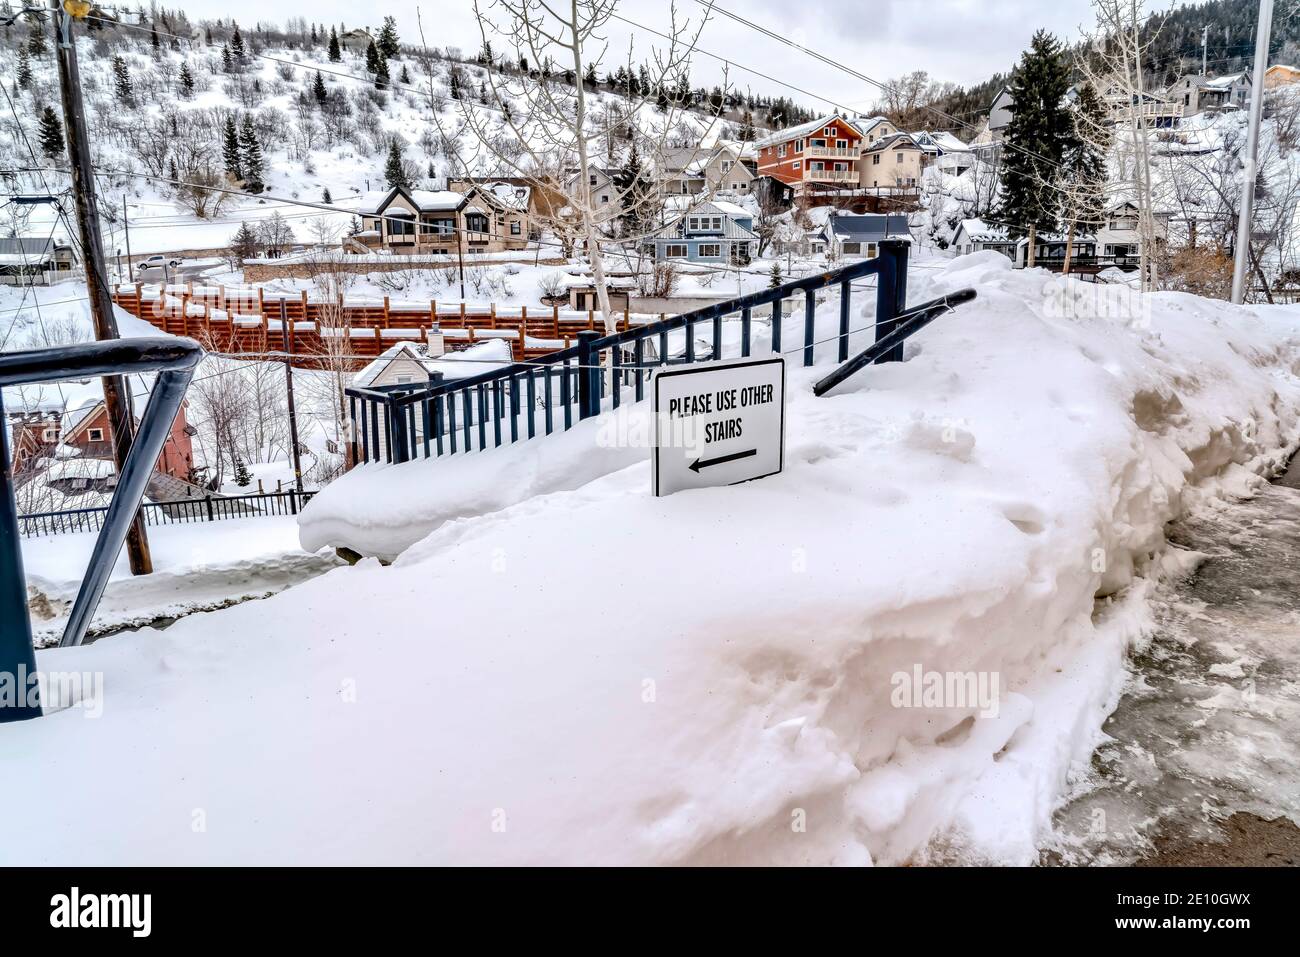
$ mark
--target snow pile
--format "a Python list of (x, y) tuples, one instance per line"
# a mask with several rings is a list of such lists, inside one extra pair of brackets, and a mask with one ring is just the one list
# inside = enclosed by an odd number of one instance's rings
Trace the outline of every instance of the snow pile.
[[(105, 672), (102, 719), (70, 712), (0, 729), (9, 766), (29, 787), (0, 796), (1, 842), (10, 863), (579, 863), (898, 863), (942, 859), (1032, 862), (1073, 767), (1086, 760), (1119, 693), (1126, 645), (1150, 625), (1145, 580), (1167, 521), (1203, 495), (1246, 492), (1290, 450), (1300, 403), (1300, 312), (1284, 308), (1241, 309), (1172, 293), (1137, 299), (1137, 316), (1113, 313), (1135, 302), (1129, 290), (1010, 270), (1001, 255), (970, 255), (913, 280), (914, 300), (973, 284), (981, 298), (920, 334), (906, 363), (869, 369), (828, 398), (814, 399), (810, 384), (827, 369), (789, 368), (786, 472), (748, 485), (651, 498), (647, 450), (600, 444), (649, 413), (638, 406), (519, 448), (430, 463), (358, 470), (318, 497), (302, 518), (304, 542), (397, 544), (402, 513), (424, 534), (389, 567), (367, 559), (258, 603), (188, 618), (165, 631), (39, 655), (42, 668)], [(929, 677), (968, 674), (994, 698), (929, 700)], [(81, 798), (85, 780), (111, 780), (129, 764), (133, 787)], [(823, 331), (835, 328), (839, 307), (832, 297), (817, 314)]]

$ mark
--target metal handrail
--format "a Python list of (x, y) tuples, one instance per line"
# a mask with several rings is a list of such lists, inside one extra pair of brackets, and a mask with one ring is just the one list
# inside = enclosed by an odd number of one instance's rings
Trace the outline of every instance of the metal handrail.
[[(93, 550), (91, 558), (59, 646), (80, 645), (144, 495), (146, 487), (204, 350), (190, 339), (156, 337), (96, 342), (0, 355), (0, 387), (54, 382), (67, 379), (152, 372), (158, 373)], [(0, 432), (0, 673), (35, 675), (36, 670), (8, 442)], [(30, 695), (27, 702), (11, 707), (0, 707), (0, 722), (40, 716), (40, 704)], [(3, 416), (3, 398), (0, 394), (0, 416)]]

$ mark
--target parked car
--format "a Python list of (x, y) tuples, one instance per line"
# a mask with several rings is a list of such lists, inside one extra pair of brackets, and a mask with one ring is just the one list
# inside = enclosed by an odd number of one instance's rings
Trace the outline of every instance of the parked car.
[(154, 255), (136, 264), (137, 271), (143, 272), (166, 267), (177, 268), (184, 260), (177, 258), (169, 258), (162, 255)]

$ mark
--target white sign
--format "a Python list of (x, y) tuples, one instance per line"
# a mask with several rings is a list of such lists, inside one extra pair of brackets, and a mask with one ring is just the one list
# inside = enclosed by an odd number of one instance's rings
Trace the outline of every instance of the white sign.
[(686, 489), (727, 485), (772, 475), (782, 471), (784, 452), (784, 358), (779, 357), (711, 362), (658, 372), (654, 379), (655, 446), (653, 455), (654, 495), (662, 496)]

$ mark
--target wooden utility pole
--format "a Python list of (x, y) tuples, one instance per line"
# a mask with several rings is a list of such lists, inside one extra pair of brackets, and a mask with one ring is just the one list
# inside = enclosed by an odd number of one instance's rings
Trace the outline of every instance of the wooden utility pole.
[(300, 493), (304, 492), (299, 446), (299, 436), (297, 422), (292, 363), (293, 335), (285, 301), (281, 297), (280, 306), (280, 314), (286, 378), (287, 406), (291, 446), (291, 459), (294, 470), (296, 490)]
[[(59, 75), (71, 178), (80, 235), (89, 303), (98, 340), (120, 339), (114, 313), (98, 222), (93, 172), (87, 135), (71, 16), (66, 12), (60, 0), (49, 0), (54, 26), (55, 52)], [(123, 375), (104, 376), (102, 382), (117, 473), (121, 477), (134, 437), (134, 420), (129, 388)], [(152, 574), (151, 554), (142, 516), (138, 510), (126, 540), (131, 572), (136, 575)]]
[[(1252, 78), (1252, 98), (1250, 103), (1247, 140), (1242, 158), (1242, 185), (1231, 294), (1231, 301), (1236, 304), (1244, 304), (1251, 249), (1254, 204), (1258, 169), (1259, 142), (1264, 92), (1264, 76), (1267, 69), (1273, 14), (1273, 0), (1261, 0), (1256, 37), (1256, 46)], [(1262, 271), (1259, 279), (1267, 287)]]

